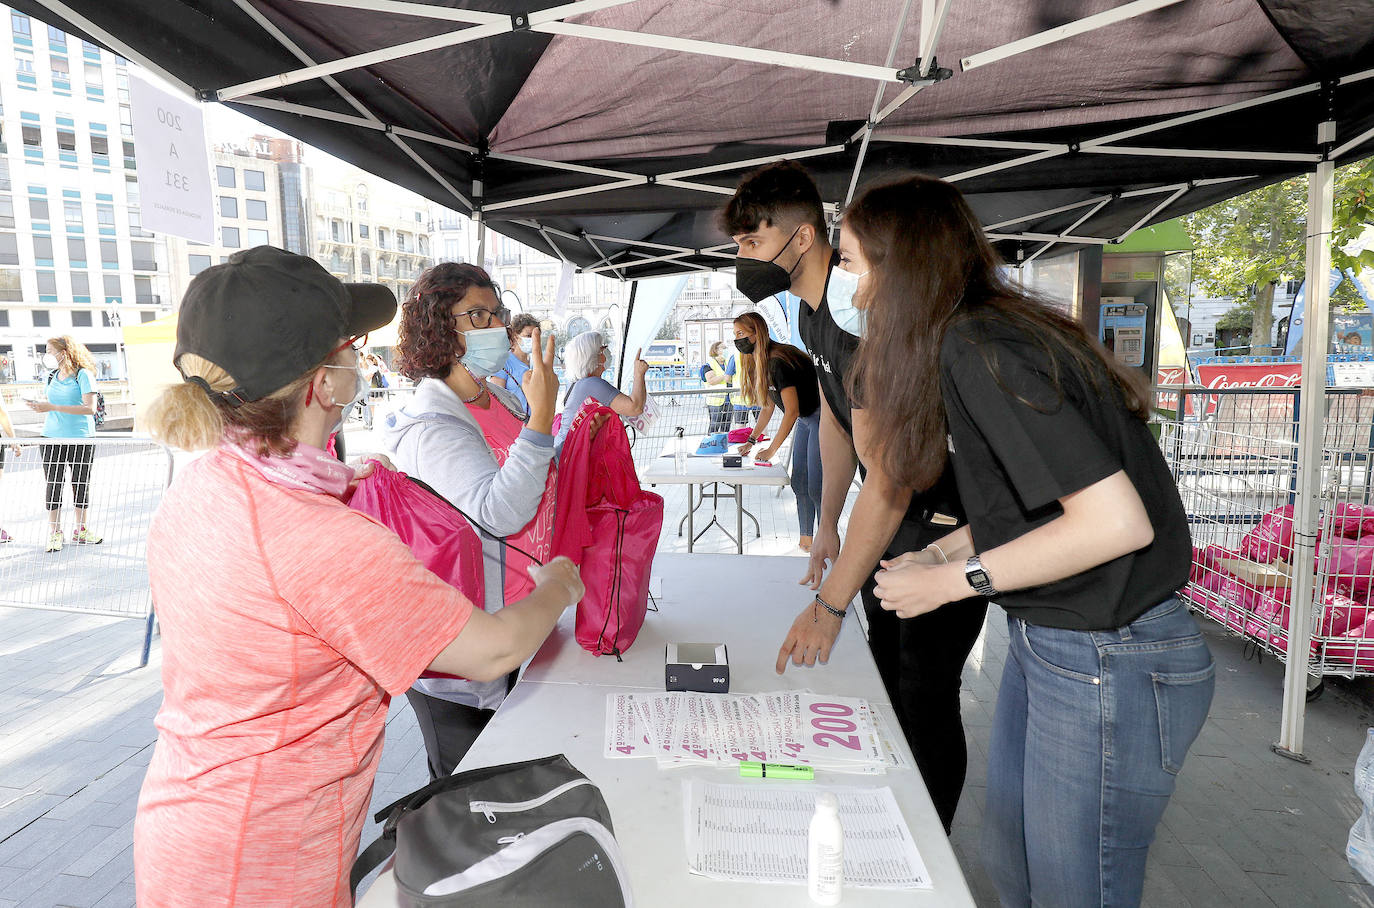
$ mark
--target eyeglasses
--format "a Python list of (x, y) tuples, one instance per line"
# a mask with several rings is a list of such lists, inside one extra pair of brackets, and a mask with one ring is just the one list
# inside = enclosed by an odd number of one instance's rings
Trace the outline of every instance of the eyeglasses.
[(356, 336), (345, 341), (331, 350), (326, 360), (331, 359), (337, 354), (346, 348), (351, 348), (355, 354), (361, 355), (365, 352), (369, 334), (365, 334), (360, 336)]
[(475, 329), (482, 329), (490, 327), (493, 319), (498, 319), (503, 327), (509, 323), (510, 311), (506, 306), (500, 306), (495, 311), (482, 307), (477, 307), (458, 314), (454, 318), (466, 316)]

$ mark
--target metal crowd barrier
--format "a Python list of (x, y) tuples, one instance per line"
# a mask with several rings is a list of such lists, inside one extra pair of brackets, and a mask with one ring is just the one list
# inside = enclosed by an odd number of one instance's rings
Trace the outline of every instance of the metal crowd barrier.
[[(1225, 389), (1183, 388), (1172, 418), (1157, 420), (1161, 446), (1171, 467), (1188, 517), (1193, 546), (1192, 575), (1183, 593), (1195, 610), (1243, 637), (1260, 650), (1287, 660), (1291, 588), (1294, 576), (1292, 512), (1297, 486), (1298, 388), (1245, 388)], [(1316, 575), (1311, 613), (1312, 646), (1306, 663), (1309, 676), (1374, 676), (1374, 612), (1369, 605), (1374, 589), (1374, 475), (1374, 391), (1348, 388), (1328, 388), (1323, 400), (1325, 423), (1321, 463), (1320, 519), (1315, 564), (1306, 567)]]
[[(144, 620), (146, 627), (140, 666), (147, 665), (153, 624), (146, 560), (146, 545), (149, 523), (172, 476), (172, 451), (149, 439), (98, 437), (91, 439), (6, 438), (4, 470), (0, 477), (0, 526), (12, 539), (0, 545), (0, 606), (53, 610)], [(74, 521), (70, 466), (64, 473), (60, 528), (65, 542), (60, 552), (45, 552), (50, 533), (46, 505), (43, 447), (54, 443), (92, 450), (88, 487), (88, 529), (103, 538), (99, 545), (73, 544)]]

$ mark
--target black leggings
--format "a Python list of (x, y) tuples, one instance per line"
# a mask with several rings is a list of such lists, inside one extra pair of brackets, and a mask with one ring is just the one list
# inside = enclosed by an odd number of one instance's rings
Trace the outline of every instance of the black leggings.
[[(929, 613), (906, 619), (881, 608), (874, 593), (871, 573), (860, 592), (869, 622), (869, 645), (898, 720), (947, 834), (950, 830), (966, 775), (967, 751), (960, 709), (960, 687), (962, 668), (982, 628), (987, 609), (986, 601), (978, 597), (947, 604)], [(951, 531), (950, 527), (926, 525), (903, 521), (884, 556), (889, 559), (908, 551), (916, 551)]]
[(71, 483), (75, 508), (87, 509), (90, 476), (95, 446), (88, 444), (43, 444), (41, 450), (46, 486), (46, 508), (50, 511), (59, 510), (62, 504), (64, 475), (67, 465), (71, 467)]

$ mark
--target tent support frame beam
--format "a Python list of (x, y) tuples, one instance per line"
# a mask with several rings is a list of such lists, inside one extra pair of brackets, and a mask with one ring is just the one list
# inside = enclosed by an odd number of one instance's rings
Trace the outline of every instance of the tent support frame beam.
[(1032, 50), (1127, 20), (1178, 3), (1182, 0), (1136, 0), (1110, 10), (1083, 18), (1001, 46), (965, 57), (961, 61), (961, 67), (964, 72)]
[[(1279, 741), (1273, 745), (1274, 752), (1301, 762), (1311, 762), (1302, 752), (1313, 598), (1316, 591), (1315, 562), (1322, 461), (1324, 457), (1326, 375), (1329, 334), (1330, 283), (1323, 279), (1308, 281), (1304, 331), (1296, 471), (1298, 481), (1293, 495), (1294, 517), (1294, 566), (1294, 581), (1290, 589), (1290, 622)], [(1322, 87), (1329, 118), (1318, 125), (1317, 142), (1328, 155), (1309, 177), (1305, 273), (1324, 276), (1330, 272), (1330, 247), (1334, 216), (1334, 162), (1330, 154), (1335, 142), (1334, 83)]]

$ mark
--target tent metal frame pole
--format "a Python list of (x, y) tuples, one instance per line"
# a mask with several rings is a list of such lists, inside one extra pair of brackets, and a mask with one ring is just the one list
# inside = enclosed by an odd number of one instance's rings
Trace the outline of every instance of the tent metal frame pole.
[[(650, 264), (667, 261), (676, 261), (697, 254), (696, 250), (688, 250), (654, 257), (647, 256), (639, 260), (623, 262), (619, 267), (627, 268), (640, 265)], [(609, 270), (615, 270), (616, 266), (607, 264), (599, 266), (578, 269), (583, 273), (597, 274)], [(630, 251), (630, 255), (644, 255)], [(682, 262), (685, 266), (691, 263)]]
[(1152, 209), (1119, 237), (1114, 242), (1122, 242), (1137, 230), (1146, 224), (1157, 214), (1193, 188), (1190, 183), (1178, 189)]
[(892, 68), (820, 57), (648, 33), (555, 21), (530, 25), (533, 31), (569, 37), (597, 40), (638, 47), (644, 47), (810, 71), (890, 83), (901, 83), (896, 70)]
[(1111, 244), (1115, 240), (1108, 238), (1079, 236), (1075, 235), (1063, 235), (1033, 232), (1002, 233), (998, 232), (984, 232), (988, 239), (995, 240), (1023, 240), (1046, 241), (1090, 245), (1104, 245)]
[(617, 371), (617, 388), (621, 385), (624, 375), (626, 346), (629, 328), (632, 322), (639, 280), (633, 280), (631, 284), (629, 297), (621, 340), (619, 361)]
[(883, 134), (881, 141), (908, 144), (921, 144), (1006, 150), (1045, 151), (1058, 150), (1067, 146), (1050, 143), (1007, 140), (992, 140), (956, 137), (912, 136), (891, 135)]
[(598, 240), (642, 247), (659, 251), (682, 252), (695, 252), (693, 248), (680, 245), (660, 243), (646, 240), (632, 240), (605, 235), (588, 233), (587, 236)]
[(1357, 147), (1374, 137), (1374, 128), (1371, 128), (1352, 139), (1334, 149), (1331, 155), (1333, 159), (1339, 158), (1352, 149)]
[(390, 124), (380, 120), (374, 121), (350, 115), (263, 97), (257, 94), (233, 99), (232, 104), (264, 108), (381, 131), (389, 131), (401, 136), (476, 155), (480, 151), (474, 146), (454, 140)]
[[(232, 0), (237, 7), (256, 22), (269, 36), (304, 64), (314, 65), (316, 61), (266, 17), (245, 0)], [(437, 183), (443, 187), (470, 212), (474, 207), (472, 201), (447, 179), (440, 174), (399, 136), (391, 129), (384, 128), (385, 134), (390, 141), (423, 170)], [(352, 107), (363, 117), (379, 125), (381, 121), (359, 100), (331, 76), (325, 76), (322, 80), (342, 99)]]
[[(1071, 224), (1062, 232), (1063, 236), (1073, 235), (1074, 231), (1090, 219), (1114, 199), (1111, 195), (1102, 199), (1088, 211)], [(1023, 267), (1056, 244), (1056, 242), (1047, 242), (1030, 255), (1017, 263), (1018, 268)]]
[(555, 255), (561, 262), (566, 263), (569, 261), (567, 257), (559, 247), (554, 242), (545, 228), (541, 225), (537, 225), (537, 229)]
[(961, 69), (965, 72), (1032, 50), (1127, 20), (1178, 3), (1182, 0), (1136, 0), (1110, 10), (1083, 18), (995, 48), (965, 57), (961, 60)]
[(1262, 161), (1316, 163), (1321, 160), (1321, 155), (1312, 153), (1290, 152), (1254, 152), (1194, 149), (1170, 149), (1132, 146), (1096, 145), (1079, 149), (1083, 154), (1123, 155), (1145, 157), (1211, 159), (1241, 161)]
[(1091, 205), (1100, 201), (1105, 202), (1111, 201), (1112, 195), (1095, 197), (1050, 209), (1048, 209), (1012, 219), (999, 222), (985, 226), (985, 231), (995, 230), (1012, 225), (1039, 219), (1062, 213)]
[(797, 160), (842, 152), (848, 147), (844, 144), (833, 144), (812, 149), (757, 157), (744, 160), (664, 173), (657, 176), (657, 180), (677, 180), (683, 178), (750, 168), (787, 160)]
[(1026, 165), (1052, 157), (1056, 157), (1069, 151), (1068, 146), (1064, 146), (1060, 149), (1043, 151), (1002, 162), (988, 165), (944, 177), (945, 181), (953, 183), (983, 175)]
[(226, 101), (265, 90), (280, 88), (351, 70), (363, 68), (478, 40), (509, 32), (512, 27), (508, 19), (504, 24), (478, 25), (331, 61), (221, 88), (216, 91), (214, 100)]
[[(852, 200), (875, 126), (875, 118), (879, 110), (886, 87), (881, 84), (876, 88), (868, 116), (862, 129), (862, 138), (851, 177), (841, 208), (846, 208)], [(893, 33), (885, 60), (886, 65), (891, 66), (893, 64), (911, 6), (912, 0), (904, 0)], [(922, 26), (922, 43), (923, 45), (927, 23), (923, 15)], [(929, 4), (929, 0), (923, 0), (923, 14)], [(947, 1), (942, 8), (948, 10)], [(836, 226), (832, 225), (832, 237)]]
[(610, 191), (637, 186), (646, 185), (651, 181), (647, 178), (638, 178), (631, 180), (623, 180), (611, 183), (525, 197), (487, 204), (485, 208), (490, 211), (502, 210), (508, 208)]
[[(513, 17), (487, 13), (476, 14), (465, 10), (461, 16), (453, 16), (450, 9), (448, 17), (423, 14), (430, 18), (446, 18), (469, 22), (476, 16), (481, 24), (306, 67), (219, 89), (217, 100), (229, 100), (266, 89), (282, 87), (354, 69), (362, 68), (514, 31), (520, 28)], [(530, 28), (549, 28), (563, 15), (575, 15), (629, 3), (636, 0), (582, 0), (550, 8), (528, 16), (527, 23)], [(420, 9), (438, 9), (418, 4), (402, 8), (392, 8), (385, 11), (421, 15)], [(347, 3), (352, 8), (366, 8), (366, 0), (359, 3)]]
[[(1297, 482), (1294, 492), (1294, 582), (1291, 587), (1289, 633), (1279, 741), (1273, 745), (1274, 752), (1301, 762), (1311, 762), (1302, 754), (1313, 599), (1316, 593), (1315, 562), (1320, 489), (1324, 447), (1327, 348), (1329, 341), (1329, 282), (1309, 279), (1302, 346), (1302, 377), (1299, 393), (1300, 406), (1296, 470)], [(1330, 273), (1330, 247), (1334, 216), (1334, 162), (1329, 155), (1337, 133), (1334, 118), (1319, 123), (1317, 141), (1329, 154), (1309, 177), (1305, 274), (1324, 275)], [(1324, 91), (1329, 108), (1333, 104), (1334, 84)]]
[(72, 9), (60, 0), (44, 0), (44, 7), (77, 27), (93, 38), (115, 51), (122, 57), (135, 63), (153, 73), (190, 99), (197, 99), (199, 95), (196, 89), (150, 59), (132, 48)]
[[(281, 46), (286, 49), (302, 63), (308, 66), (318, 62), (281, 30), (269, 19), (246, 0), (233, 0), (236, 6), (246, 15), (252, 19)], [(363, 117), (380, 125), (380, 120), (359, 100), (349, 92), (331, 76), (326, 76), (323, 80), (331, 89)]]
[(1179, 126), (1240, 111), (1253, 107), (1293, 98), (1319, 90), (1319, 83), (1313, 83), (1214, 108), (1210, 108), (1171, 118), (1152, 124), (1133, 128), (1093, 139), (1086, 140), (1080, 143), (1080, 150), (1121, 141), (1173, 128)]
[[(601, 260), (597, 264), (609, 262), (609, 258), (602, 250), (592, 237), (584, 232), (582, 238), (593, 250), (597, 255), (601, 256)], [(624, 282), (625, 278), (623, 273), (613, 268), (612, 271), (620, 281)], [(633, 289), (632, 293), (631, 304), (633, 301)], [(627, 314), (627, 325), (629, 316)]]

